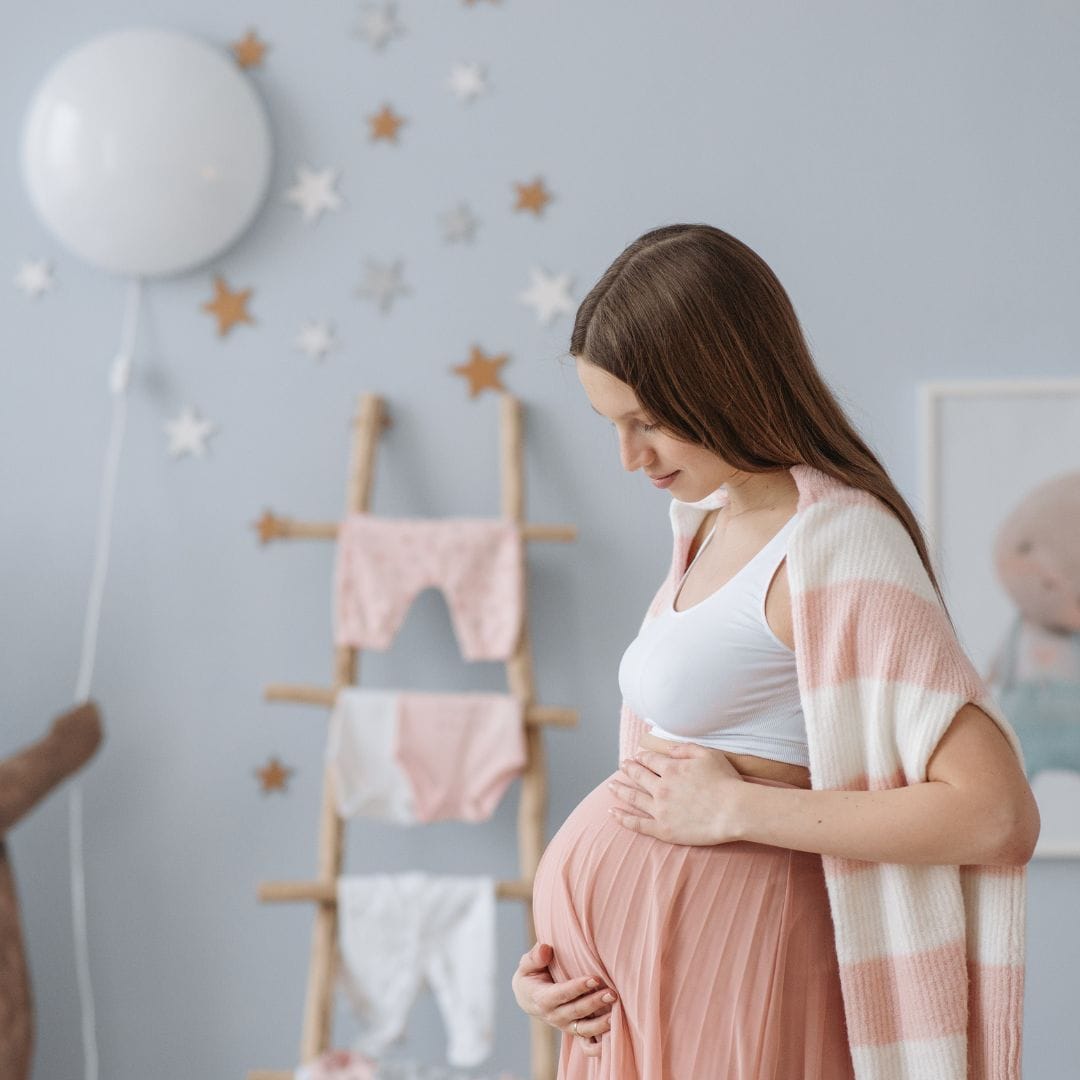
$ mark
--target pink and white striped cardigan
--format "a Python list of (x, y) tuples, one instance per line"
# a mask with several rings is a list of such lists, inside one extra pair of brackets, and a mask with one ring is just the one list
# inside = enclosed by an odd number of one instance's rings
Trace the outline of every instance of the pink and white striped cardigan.
[[(813, 789), (880, 790), (925, 781), (927, 761), (960, 707), (973, 701), (998, 723), (1023, 764), (1019, 738), (956, 639), (910, 536), (896, 515), (878, 498), (805, 464), (790, 469), (798, 489), (800, 519), (789, 535), (787, 553), (797, 671), (807, 731), (811, 781)], [(857, 1080), (1016, 1080), (1020, 1079), (1025, 951), (1026, 866), (901, 864), (823, 857), (850, 1041)], [(642, 626), (658, 613), (685, 572), (690, 544), (706, 512), (728, 501), (723, 487), (698, 502), (671, 501), (674, 553), (669, 573), (650, 605)], [(623, 701), (620, 720), (620, 760), (633, 755), (646, 725)]]

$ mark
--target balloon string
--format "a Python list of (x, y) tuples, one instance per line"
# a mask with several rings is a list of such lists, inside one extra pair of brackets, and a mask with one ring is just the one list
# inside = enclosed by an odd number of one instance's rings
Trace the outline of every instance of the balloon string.
[[(95, 559), (84, 627), (81, 659), (75, 694), (76, 705), (88, 702), (94, 664), (110, 544), (114, 502), (126, 416), (127, 391), (133, 360), (142, 287), (141, 279), (136, 277), (129, 284), (120, 349), (109, 372), (109, 384), (113, 399), (111, 427), (103, 474), (97, 529)], [(69, 805), (71, 894), (77, 973), (82, 1016), (82, 1034), (86, 1080), (98, 1080), (98, 1054), (94, 1005), (90, 976), (85, 893), (82, 790), (77, 779), (71, 787)]]

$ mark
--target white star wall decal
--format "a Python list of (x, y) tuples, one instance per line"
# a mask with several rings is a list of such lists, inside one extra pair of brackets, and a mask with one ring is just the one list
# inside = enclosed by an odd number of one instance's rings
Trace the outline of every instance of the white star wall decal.
[(396, 20), (395, 3), (389, 2), (383, 5), (381, 9), (371, 3), (365, 3), (360, 25), (357, 29), (357, 33), (368, 41), (373, 48), (381, 50), (390, 38), (403, 32), (405, 27)]
[(43, 293), (52, 289), (54, 283), (50, 263), (46, 260), (26, 260), (20, 264), (12, 282), (28, 296), (35, 299)]
[(301, 208), (303, 221), (307, 222), (318, 219), (319, 215), (328, 210), (338, 210), (342, 203), (341, 196), (333, 189), (337, 179), (338, 171), (331, 168), (316, 172), (304, 163), (297, 168), (297, 182), (285, 193), (285, 200)]
[(185, 407), (177, 417), (164, 425), (169, 437), (169, 453), (174, 457), (189, 454), (200, 457), (205, 456), (207, 438), (217, 430), (215, 425), (205, 419), (201, 419), (191, 407)]
[(569, 274), (548, 275), (541, 268), (533, 268), (530, 272), (532, 281), (529, 287), (518, 294), (519, 301), (535, 308), (539, 322), (550, 324), (558, 314), (573, 313), (574, 303), (569, 294), (571, 278)]
[(396, 295), (408, 294), (410, 290), (402, 282), (402, 261), (398, 260), (392, 263), (380, 263), (367, 259), (367, 273), (363, 283), (356, 289), (359, 295), (373, 297), (383, 313), (389, 310)]
[(452, 69), (448, 84), (460, 101), (469, 102), (478, 95), (487, 91), (488, 87), (483, 69), (479, 63), (457, 63)]
[(441, 216), (444, 240), (450, 242), (466, 241), (472, 243), (476, 228), (479, 222), (472, 214), (466, 204), (462, 202), (456, 207)]
[(310, 358), (314, 360), (321, 360), (337, 343), (329, 322), (308, 320), (304, 323), (299, 334), (293, 343)]

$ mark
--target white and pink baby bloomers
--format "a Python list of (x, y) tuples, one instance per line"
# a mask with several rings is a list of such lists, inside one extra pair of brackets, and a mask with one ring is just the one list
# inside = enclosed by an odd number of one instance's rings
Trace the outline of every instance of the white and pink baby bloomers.
[(479, 691), (450, 693), (347, 687), (338, 692), (329, 726), (326, 751), (328, 765), (333, 774), (338, 813), (343, 817), (362, 815), (407, 825), (443, 820), (488, 821), (512, 781), (523, 772), (527, 759), (522, 700), (512, 694)]

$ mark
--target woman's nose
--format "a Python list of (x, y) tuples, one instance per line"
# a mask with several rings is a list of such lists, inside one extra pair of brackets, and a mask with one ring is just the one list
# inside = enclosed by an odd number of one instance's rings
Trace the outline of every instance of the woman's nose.
[(620, 455), (623, 468), (627, 471), (635, 471), (643, 466), (648, 457), (647, 452), (629, 436), (620, 441)]

